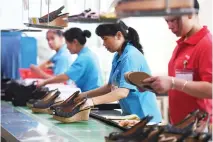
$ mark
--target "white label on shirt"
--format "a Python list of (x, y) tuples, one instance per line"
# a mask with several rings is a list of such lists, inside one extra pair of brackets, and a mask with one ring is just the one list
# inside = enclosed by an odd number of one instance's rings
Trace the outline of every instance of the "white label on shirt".
[(193, 81), (193, 72), (187, 71), (189, 72), (184, 72), (176, 71), (176, 78), (183, 79), (189, 81)]

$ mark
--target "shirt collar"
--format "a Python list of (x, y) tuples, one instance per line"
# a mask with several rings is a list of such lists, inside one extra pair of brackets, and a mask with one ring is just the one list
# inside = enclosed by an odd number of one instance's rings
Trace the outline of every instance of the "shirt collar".
[(79, 55), (83, 53), (88, 52), (89, 48), (88, 50), (88, 47), (83, 47), (79, 53), (77, 54)]
[(184, 42), (184, 37), (181, 37), (177, 42), (178, 45), (182, 43), (190, 44), (191, 45), (196, 45), (208, 32), (209, 34), (209, 29), (208, 31), (207, 26), (203, 26), (203, 28), (191, 36), (186, 40)]
[(57, 54), (59, 54), (66, 50), (67, 48), (66, 44), (65, 44), (58, 50)]
[(131, 48), (132, 48), (130, 43), (127, 43), (122, 54), (121, 55), (120, 57), (118, 53), (116, 53), (113, 61), (114, 62), (119, 62), (123, 60), (124, 58), (125, 56), (126, 58), (127, 53), (130, 49)]

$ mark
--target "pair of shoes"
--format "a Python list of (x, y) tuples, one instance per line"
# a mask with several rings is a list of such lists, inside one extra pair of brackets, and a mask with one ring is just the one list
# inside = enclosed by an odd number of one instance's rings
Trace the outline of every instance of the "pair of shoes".
[(51, 91), (41, 99), (34, 102), (32, 108), (31, 107), (32, 111), (32, 112), (37, 113), (48, 113), (48, 111), (49, 107), (56, 103), (62, 102), (60, 101), (62, 100), (57, 100), (58, 96), (60, 95), (60, 91), (57, 90), (59, 89), (56, 89)]
[(80, 92), (81, 91), (78, 91), (74, 92), (71, 96), (61, 103), (52, 105), (48, 110), (49, 115), (50, 114), (53, 114), (53, 111), (54, 113), (58, 106), (59, 107), (64, 106), (70, 103), (71, 104), (75, 103), (74, 102), (74, 100), (77, 96), (78, 98), (78, 96)]
[(89, 118), (89, 116), (91, 108), (89, 107), (84, 107), (85, 102), (86, 104), (87, 98), (83, 98), (82, 100), (74, 101), (74, 100), (75, 95), (73, 98), (72, 96), (68, 103), (65, 104), (57, 107), (55, 109), (53, 112), (53, 118), (64, 123), (68, 123), (82, 121), (87, 121)]

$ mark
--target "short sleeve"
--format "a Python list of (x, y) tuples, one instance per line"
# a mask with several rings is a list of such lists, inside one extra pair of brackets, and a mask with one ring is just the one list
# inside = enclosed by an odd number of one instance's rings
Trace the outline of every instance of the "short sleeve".
[(124, 61), (121, 62), (121, 70), (120, 75), (119, 88), (126, 88), (132, 90), (137, 90), (136, 86), (130, 84), (126, 82), (124, 75), (126, 73), (132, 71), (139, 71), (140, 67), (137, 67), (137, 66), (136, 62), (135, 64), (133, 60), (131, 63), (131, 59), (127, 57)]
[(206, 50), (202, 50), (199, 57), (199, 75), (201, 79), (201, 81), (206, 81), (212, 83), (212, 45), (210, 46), (211, 45), (207, 46), (205, 47), (207, 48), (203, 48)]
[(83, 60), (82, 57), (78, 57), (71, 66), (66, 73), (65, 71), (65, 73), (69, 78), (75, 82), (78, 82), (82, 77), (85, 73), (87, 65), (86, 59)]
[(69, 64), (67, 59), (63, 57), (62, 57), (56, 61), (54, 65), (54, 74), (57, 75), (65, 73), (68, 69), (69, 68)]
[(113, 68), (113, 64), (112, 66), (109, 78), (108, 83), (109, 85), (112, 84), (112, 80)]

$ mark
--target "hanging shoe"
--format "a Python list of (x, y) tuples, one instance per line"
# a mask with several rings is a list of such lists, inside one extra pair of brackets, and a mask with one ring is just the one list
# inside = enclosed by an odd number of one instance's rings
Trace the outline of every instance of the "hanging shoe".
[[(63, 13), (61, 12), (65, 7), (66, 6), (61, 6), (60, 8), (50, 13), (49, 14), (49, 22), (50, 22), (57, 18), (59, 15), (59, 14)], [(47, 23), (48, 21), (48, 14), (45, 15), (39, 18), (39, 23)]]

